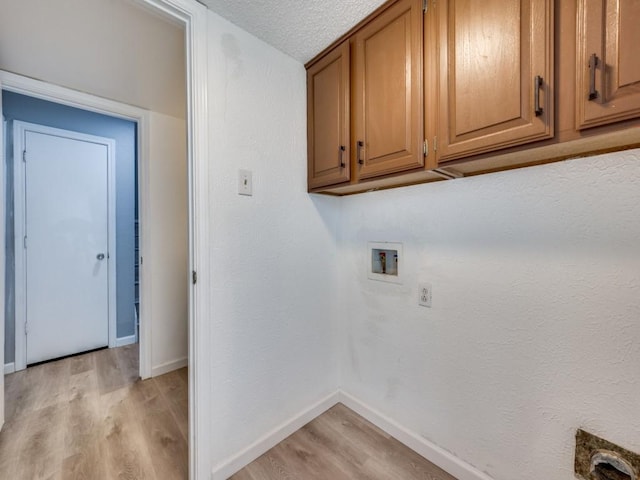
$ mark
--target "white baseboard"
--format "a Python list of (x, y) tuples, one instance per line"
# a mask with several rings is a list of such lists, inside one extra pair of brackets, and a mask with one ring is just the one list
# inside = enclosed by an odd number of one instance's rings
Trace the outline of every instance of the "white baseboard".
[(225, 480), (269, 450), (315, 418), (320, 415), (333, 406), (339, 401), (339, 393), (335, 392), (295, 416), (274, 429), (233, 457), (223, 462), (214, 468), (212, 472), (212, 480)]
[(449, 452), (411, 431), (347, 393), (340, 390), (338, 396), (340, 402), (366, 419), (387, 433), (431, 462), (444, 470), (459, 480), (493, 480), (493, 478), (473, 467)]
[(306, 424), (336, 404), (341, 403), (366, 419), (406, 446), (441, 468), (459, 480), (494, 480), (493, 478), (460, 459), (451, 453), (409, 430), (346, 392), (339, 390), (320, 401), (282, 424), (256, 441), (238, 454), (214, 467), (211, 480), (225, 480), (259, 457)]
[(187, 366), (188, 364), (188, 357), (183, 358), (168, 362), (152, 367), (151, 377), (156, 377)]
[(116, 342), (115, 347), (120, 347), (136, 343), (137, 339), (135, 334), (133, 335), (124, 337), (120, 337), (116, 338)]
[(4, 365), (4, 373), (5, 375), (10, 374), (15, 372), (15, 364), (16, 363), (12, 362)]

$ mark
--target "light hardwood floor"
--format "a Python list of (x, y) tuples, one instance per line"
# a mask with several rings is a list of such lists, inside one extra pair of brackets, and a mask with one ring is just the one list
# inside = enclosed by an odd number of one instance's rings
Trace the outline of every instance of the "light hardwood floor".
[(302, 428), (233, 476), (230, 480), (409, 480), (457, 480), (385, 433), (343, 405), (338, 404)]
[[(0, 436), (0, 479), (23, 480), (138, 480), (186, 480), (188, 476), (187, 431), (188, 427), (187, 370), (183, 369), (145, 381), (138, 380), (138, 348), (134, 346), (103, 350), (37, 366), (5, 377), (6, 422)], [(456, 480), (340, 403), (308, 424), (232, 477), (237, 480)]]
[(107, 349), (32, 367), (5, 377), (5, 424), (0, 435), (0, 479), (23, 480), (45, 479), (50, 480), (104, 480), (121, 479), (184, 480), (188, 478), (188, 403), (187, 368), (145, 381), (138, 380), (138, 345), (113, 349)]

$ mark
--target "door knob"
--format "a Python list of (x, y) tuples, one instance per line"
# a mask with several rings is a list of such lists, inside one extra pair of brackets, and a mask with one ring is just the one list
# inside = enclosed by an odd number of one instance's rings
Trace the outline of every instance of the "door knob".
[(97, 259), (98, 260), (103, 260), (105, 258), (105, 254), (103, 253), (99, 253), (99, 255), (98, 253), (96, 257)]

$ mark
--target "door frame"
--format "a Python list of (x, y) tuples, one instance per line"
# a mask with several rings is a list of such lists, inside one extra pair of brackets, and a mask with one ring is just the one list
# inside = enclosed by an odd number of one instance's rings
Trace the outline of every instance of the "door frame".
[(206, 6), (194, 0), (137, 0), (157, 12), (161, 12), (185, 25), (187, 89), (187, 141), (189, 208), (189, 266), (191, 271), (198, 272), (197, 283), (189, 282), (189, 443), (189, 479), (194, 480), (203, 480), (211, 478), (213, 445), (211, 434), (213, 427), (212, 419), (213, 391), (218, 385), (211, 385), (211, 346), (212, 326), (210, 253), (212, 233), (210, 228), (212, 215), (217, 211), (217, 207), (209, 201), (209, 165), (216, 160), (209, 158), (209, 137), (213, 135), (209, 130), (208, 95), (218, 92), (209, 92), (208, 71), (208, 11)]
[(116, 261), (117, 257), (116, 226), (115, 143), (113, 139), (16, 120), (13, 124), (14, 199), (15, 271), (15, 371), (24, 370), (27, 366), (27, 336), (24, 326), (27, 321), (27, 279), (26, 273), (27, 249), (20, 247), (26, 234), (25, 175), (26, 163), (20, 160), (22, 154), (26, 149), (26, 131), (100, 144), (107, 147), (107, 220), (108, 228), (107, 241), (108, 293), (108, 348), (116, 347), (117, 331)]
[(6, 249), (5, 240), (6, 206), (5, 198), (6, 186), (6, 154), (4, 140), (7, 133), (7, 124), (4, 118), (2, 104), (2, 81), (0, 78), (0, 121), (2, 125), (0, 132), (0, 161), (2, 161), (0, 168), (0, 243), (3, 247), (0, 253), (0, 309), (2, 321), (0, 327), (0, 358), (2, 362), (2, 367), (0, 382), (0, 432), (4, 424), (5, 417), (4, 384), (4, 377), (5, 351), (4, 347), (5, 341), (5, 263)]

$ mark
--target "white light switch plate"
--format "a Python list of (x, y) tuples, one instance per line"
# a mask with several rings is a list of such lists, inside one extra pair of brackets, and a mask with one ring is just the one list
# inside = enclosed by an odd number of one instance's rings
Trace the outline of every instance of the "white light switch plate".
[(242, 170), (242, 169), (238, 171), (238, 195), (252, 196), (252, 172), (249, 170)]

